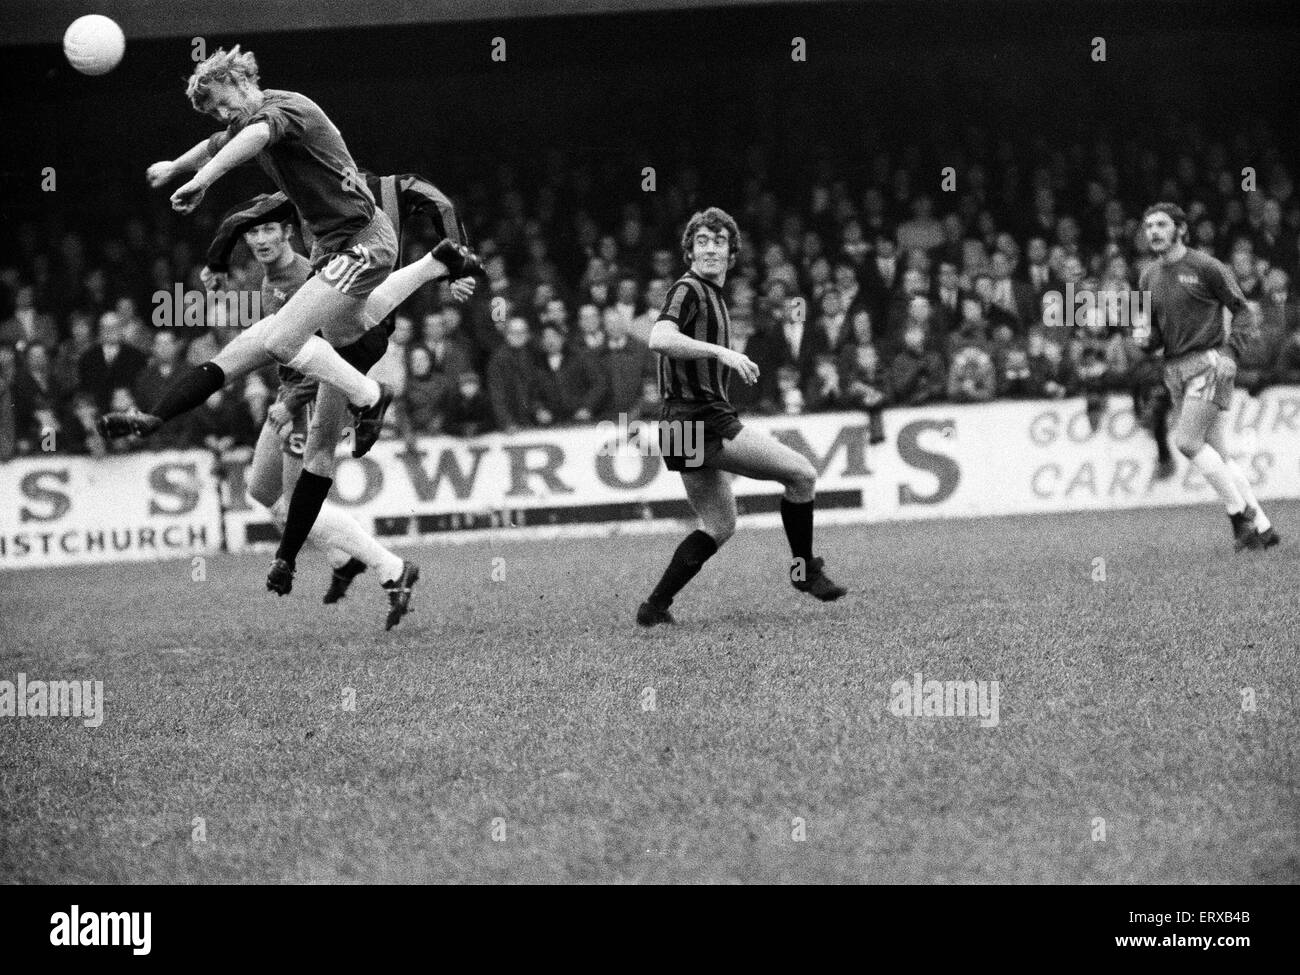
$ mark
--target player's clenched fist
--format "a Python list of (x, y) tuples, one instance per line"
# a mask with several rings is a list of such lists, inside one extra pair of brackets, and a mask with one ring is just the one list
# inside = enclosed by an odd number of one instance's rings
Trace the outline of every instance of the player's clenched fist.
[(217, 292), (226, 290), (227, 286), (227, 273), (214, 271), (209, 266), (204, 266), (200, 272), (200, 279), (208, 292)]
[(196, 209), (203, 198), (207, 188), (196, 179), (192, 179), (173, 193), (170, 199), (173, 210), (186, 215)]
[(731, 349), (723, 349), (718, 355), (719, 362), (738, 373), (747, 385), (753, 385), (759, 378), (759, 366), (743, 354)]
[(146, 172), (146, 177), (150, 186), (156, 189), (161, 187), (171, 180), (175, 174), (175, 167), (172, 161), (159, 161), (149, 166)]

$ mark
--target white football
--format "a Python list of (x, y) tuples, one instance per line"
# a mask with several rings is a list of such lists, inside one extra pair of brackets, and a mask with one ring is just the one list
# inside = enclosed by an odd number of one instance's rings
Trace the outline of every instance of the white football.
[(79, 17), (69, 26), (63, 38), (64, 53), (70, 64), (79, 72), (89, 75), (102, 75), (116, 67), (123, 57), (125, 48), (125, 36), (119, 24), (104, 15), (92, 14)]

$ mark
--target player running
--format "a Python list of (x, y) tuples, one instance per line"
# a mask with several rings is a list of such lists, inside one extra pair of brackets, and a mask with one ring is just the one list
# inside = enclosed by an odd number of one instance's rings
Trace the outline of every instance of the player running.
[[(689, 503), (702, 524), (679, 545), (659, 583), (637, 610), (636, 622), (645, 627), (675, 622), (669, 608), (675, 596), (734, 532), (737, 511), (729, 474), (784, 484), (781, 517), (794, 560), (790, 576), (793, 587), (826, 602), (840, 598), (848, 591), (825, 576), (822, 559), (813, 555), (815, 469), (806, 458), (767, 435), (743, 426), (727, 397), (728, 380), (733, 371), (751, 386), (759, 377), (758, 365), (729, 346), (729, 317), (722, 288), (728, 269), (735, 264), (740, 244), (739, 227), (725, 211), (713, 206), (691, 217), (681, 240), (689, 270), (673, 284), (650, 337), (650, 348), (659, 354), (659, 385), (662, 401), (661, 449), (667, 469), (681, 473)], [(684, 433), (689, 423), (700, 437)]]
[[(1234, 535), (1234, 549), (1267, 549), (1281, 540), (1260, 506), (1242, 468), (1232, 459), (1227, 440), (1226, 412), (1231, 404), (1238, 361), (1259, 327), (1231, 270), (1213, 257), (1186, 247), (1187, 216), (1177, 204), (1161, 202), (1153, 205), (1144, 212), (1143, 227), (1149, 247), (1159, 259), (1142, 273), (1138, 289), (1151, 295), (1150, 334), (1134, 336), (1148, 351), (1163, 347), (1166, 356), (1165, 377), (1177, 415), (1173, 435), (1176, 448), (1197, 467), (1225, 504)], [(1225, 337), (1223, 308), (1233, 313), (1230, 332)]]

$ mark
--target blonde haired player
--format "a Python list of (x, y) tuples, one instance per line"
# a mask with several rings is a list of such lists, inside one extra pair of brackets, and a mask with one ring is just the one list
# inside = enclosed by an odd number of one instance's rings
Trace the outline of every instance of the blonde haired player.
[[(398, 241), (390, 220), (376, 204), (336, 126), (314, 102), (299, 93), (261, 88), (255, 55), (236, 46), (229, 51), (220, 49), (197, 66), (185, 89), (194, 109), (218, 119), (227, 127), (174, 160), (153, 163), (146, 174), (155, 189), (185, 173), (195, 174), (171, 195), (172, 209), (189, 214), (199, 205), (208, 187), (230, 170), (255, 158), (298, 213), (311, 248), (312, 275), (257, 334), (263, 349), (277, 361), (338, 390), (348, 399), (354, 414), (354, 456), (363, 456), (378, 438), (393, 393), (342, 358), (332, 345), (354, 342), (365, 329), (366, 298), (387, 279), (397, 256)], [(331, 478), (304, 470), (289, 501), (282, 547), (296, 551), (308, 534), (332, 483)], [(178, 413), (195, 406), (224, 385), (225, 377), (218, 363), (207, 363), (183, 377), (183, 387), (167, 406)], [(478, 272), (477, 261), (464, 246), (449, 245), (433, 254), (441, 272), (455, 279)], [(279, 592), (292, 574), (293, 564), (277, 556), (268, 579), (268, 587)], [(321, 388), (320, 410), (330, 410), (329, 391)]]
[[(1258, 325), (1231, 270), (1215, 258), (1186, 247), (1187, 216), (1177, 204), (1162, 202), (1150, 206), (1143, 215), (1143, 230), (1150, 248), (1159, 260), (1144, 270), (1138, 289), (1151, 295), (1151, 323), (1134, 337), (1148, 352), (1163, 347), (1166, 361), (1165, 378), (1177, 415), (1172, 435), (1176, 448), (1196, 466), (1224, 503), (1234, 533), (1234, 549), (1268, 549), (1281, 540), (1257, 501), (1245, 472), (1230, 456), (1225, 413), (1231, 404), (1238, 360), (1255, 334)], [(1230, 333), (1224, 334), (1224, 308), (1233, 314)]]

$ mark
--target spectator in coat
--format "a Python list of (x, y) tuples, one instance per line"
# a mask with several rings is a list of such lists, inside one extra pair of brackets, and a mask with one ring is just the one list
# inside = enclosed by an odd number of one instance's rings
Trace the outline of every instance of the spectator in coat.
[(916, 406), (941, 399), (945, 391), (947, 376), (942, 357), (936, 352), (927, 350), (928, 335), (923, 325), (913, 320), (904, 330), (902, 347), (891, 360), (888, 371), (889, 384), (897, 403), (901, 405)]
[(123, 341), (120, 317), (113, 311), (102, 313), (99, 320), (99, 341), (84, 352), (79, 362), (79, 388), (91, 393), (101, 411), (108, 411), (114, 390), (121, 388), (129, 391), (141, 372), (146, 368), (148, 361), (144, 353)]
[(83, 311), (73, 311), (69, 317), (69, 336), (58, 345), (54, 360), (54, 373), (61, 388), (70, 392), (79, 388), (80, 378), (80, 361), (83, 353), (95, 344), (95, 329), (93, 317)]
[(827, 412), (846, 408), (849, 404), (849, 398), (842, 386), (836, 355), (829, 352), (822, 352), (816, 356), (812, 375), (804, 385), (804, 402), (808, 412)]
[(430, 356), (430, 370), (444, 380), (448, 389), (456, 383), (461, 373), (472, 368), (471, 356), (468, 347), (457, 333), (453, 319), (454, 311), (449, 315), (449, 308), (443, 308), (424, 315), (423, 343)]
[(602, 413), (609, 418), (615, 418), (621, 413), (630, 413), (641, 395), (643, 381), (648, 374), (653, 374), (653, 356), (646, 345), (632, 335), (630, 322), (622, 315), (616, 313), (606, 318), (606, 334), (602, 360), (609, 392)]
[(30, 285), (19, 286), (14, 298), (15, 309), (12, 315), (0, 323), (0, 344), (12, 345), (21, 354), (30, 344), (39, 343), (52, 350), (58, 345), (58, 334), (55, 322), (51, 316), (37, 311), (35, 305), (35, 289)]
[(881, 368), (877, 351), (871, 343), (864, 343), (854, 346), (843, 353), (840, 365), (840, 386), (843, 392), (845, 408), (861, 409), (868, 414), (870, 443), (875, 444), (884, 441), (882, 413), (884, 408), (891, 404), (892, 400), (888, 379)]
[[(195, 412), (198, 416), (198, 434), (203, 445), (217, 453), (224, 453), (236, 447), (252, 447), (258, 435), (258, 429), (242, 396), (232, 394), (226, 390), (217, 390)], [(123, 399), (134, 401), (127, 390), (118, 390), (115, 395), (124, 394)], [(114, 410), (124, 410), (125, 406), (115, 406)]]
[(427, 345), (416, 343), (407, 348), (407, 383), (401, 402), (402, 406), (400, 427), (405, 440), (421, 434), (435, 434), (441, 432), (444, 419), (444, 399), (455, 384), (448, 376), (434, 368), (433, 356)]
[(0, 462), (6, 461), (17, 455), (19, 439), (18, 400), (16, 393), (18, 370), (17, 354), (13, 346), (8, 344), (0, 344)]
[(65, 424), (65, 409), (66, 391), (60, 389), (53, 372), (51, 356), (45, 345), (33, 342), (26, 346), (16, 373), (14, 388), (18, 439), (21, 453), (50, 449), (59, 449), (58, 442)]
[(548, 327), (541, 334), (541, 353), (538, 363), (538, 408), (536, 415), (539, 423), (546, 425), (551, 423), (588, 422), (601, 411), (608, 391), (607, 379), (597, 357), (584, 349), (567, 347), (562, 334), (556, 328)]
[[(163, 328), (156, 331), (153, 338), (152, 354), (145, 367), (137, 377), (132, 387), (133, 398), (147, 410), (151, 409), (158, 401), (163, 391), (182, 367), (183, 349), (176, 330), (169, 328)], [(163, 435), (171, 424), (158, 431), (157, 436)]]
[(536, 423), (538, 375), (530, 346), (530, 330), (527, 320), (521, 317), (514, 317), (505, 322), (504, 343), (491, 355), (486, 372), (486, 385), (496, 427), (511, 434)]
[(1060, 344), (1047, 339), (1041, 330), (1036, 329), (1030, 332), (1027, 347), (1030, 372), (1030, 396), (1043, 398), (1058, 399), (1066, 396), (1071, 384), (1071, 379)]
[(492, 406), (477, 373), (467, 369), (459, 377), (456, 385), (446, 397), (444, 415), (444, 431), (453, 436), (468, 438), (478, 436), (494, 429)]

